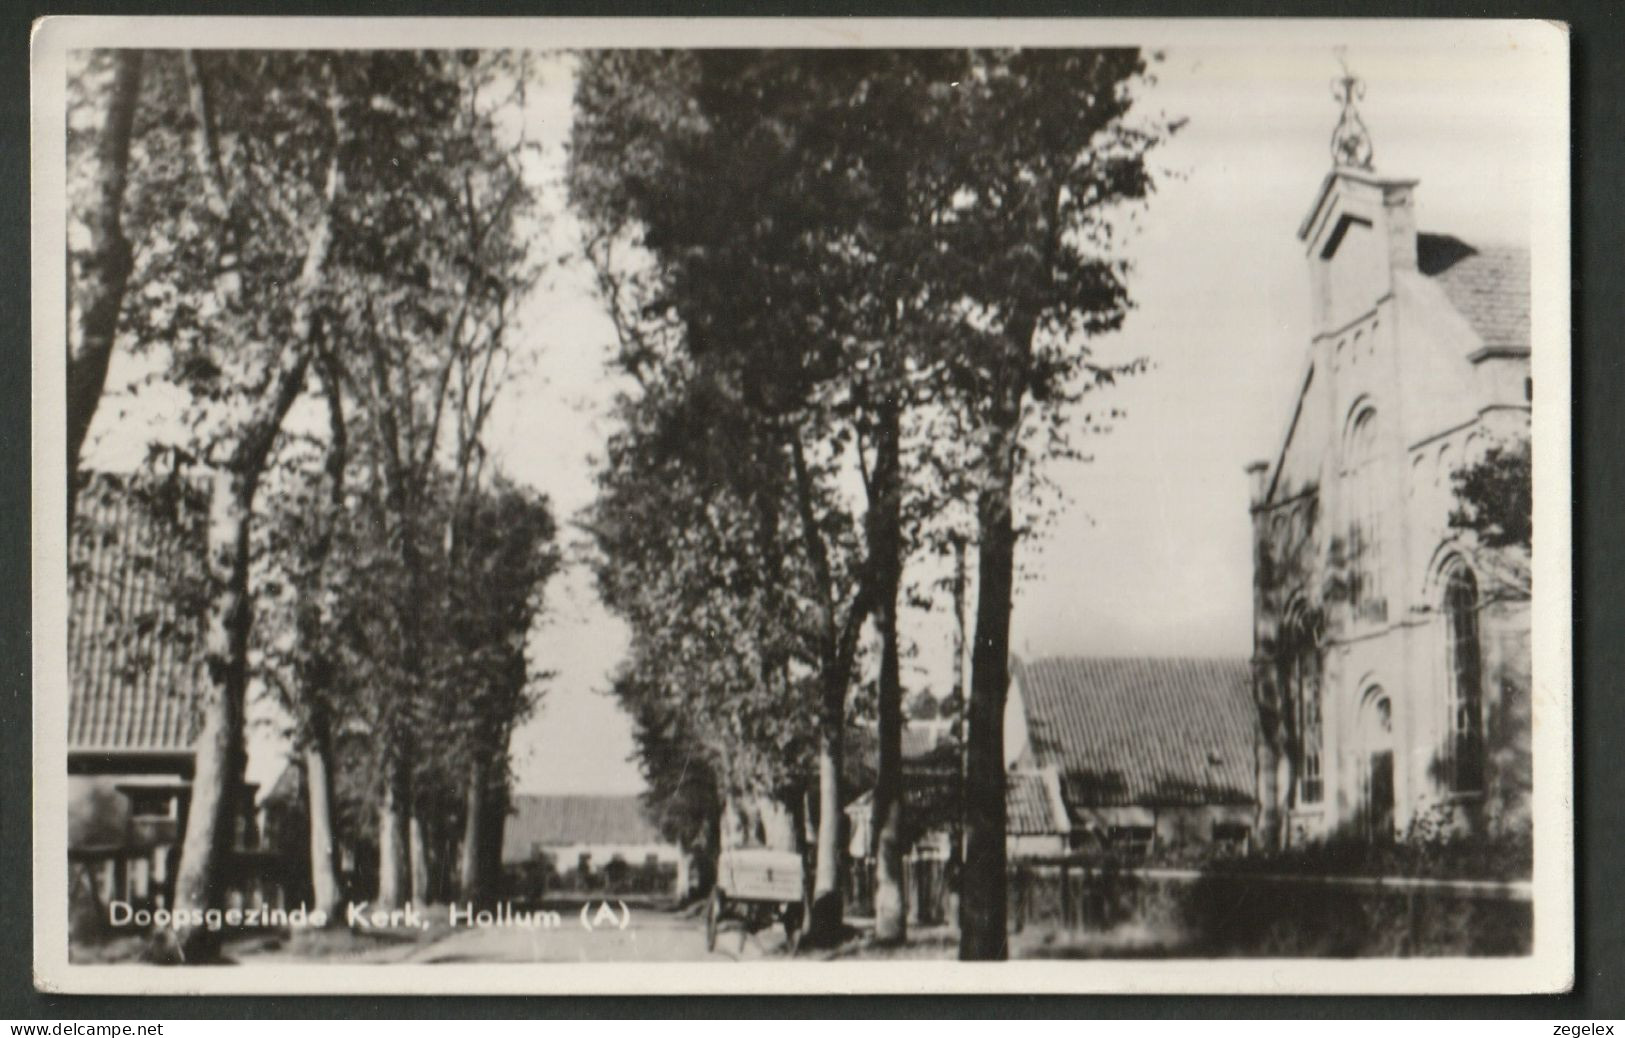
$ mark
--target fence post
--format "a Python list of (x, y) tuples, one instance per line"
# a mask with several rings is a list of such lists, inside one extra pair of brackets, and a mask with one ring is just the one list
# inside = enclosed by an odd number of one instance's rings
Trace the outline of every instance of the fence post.
[[(901, 871), (901, 878), (903, 890), (903, 913), (905, 919), (914, 914), (917, 908), (915, 902), (917, 894), (916, 885), (913, 881), (913, 871), (911, 867), (906, 866)], [(878, 858), (876, 862), (878, 867)]]
[(1024, 930), (1031, 907), (1032, 883), (1034, 877), (1031, 869), (1024, 864), (1020, 872), (1020, 893), (1019, 897), (1020, 909), (1019, 917), (1020, 921), (1019, 930)]
[(1015, 903), (1015, 910), (1012, 914), (1015, 932), (1020, 933), (1024, 929), (1026, 893), (1026, 873), (1024, 864), (1017, 864), (1014, 873), (1011, 877)]
[(1403, 953), (1409, 955), (1417, 954), (1417, 949), (1422, 946), (1419, 935), (1420, 924), (1416, 890), (1412, 888), (1407, 895), (1407, 943)]
[(1072, 917), (1072, 905), (1069, 864), (1064, 859), (1060, 865), (1059, 877), (1060, 881), (1060, 897), (1062, 930), (1069, 931), (1073, 928)]

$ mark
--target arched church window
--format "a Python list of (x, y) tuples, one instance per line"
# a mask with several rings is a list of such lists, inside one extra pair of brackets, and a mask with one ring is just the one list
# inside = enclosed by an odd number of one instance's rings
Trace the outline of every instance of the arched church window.
[(1345, 472), (1348, 497), (1348, 517), (1349, 599), (1356, 616), (1379, 621), (1385, 618), (1386, 610), (1380, 583), (1381, 565), (1379, 475), (1377, 471), (1377, 414), (1374, 408), (1367, 406), (1358, 413), (1351, 423), (1345, 450)]
[(1467, 566), (1458, 562), (1450, 572), (1445, 591), (1445, 613), (1450, 736), (1446, 771), (1452, 792), (1477, 792), (1483, 788), (1483, 757), (1482, 662), (1478, 618), (1478, 593), (1474, 576)]
[(1299, 647), (1296, 659), (1294, 683), (1300, 721), (1301, 767), (1299, 779), (1299, 800), (1305, 804), (1319, 804), (1324, 798), (1323, 757), (1323, 734), (1321, 688), (1321, 668), (1319, 654), (1313, 642), (1306, 639)]
[(1393, 839), (1396, 790), (1394, 727), (1395, 722), (1393, 701), (1380, 685), (1374, 685), (1363, 695), (1359, 728), (1361, 768), (1361, 815), (1367, 838), (1375, 842), (1385, 843)]
[(1301, 599), (1295, 599), (1285, 609), (1276, 656), (1280, 686), (1288, 723), (1294, 764), (1291, 793), (1293, 804), (1307, 806), (1320, 804), (1324, 798), (1322, 700), (1322, 665), (1317, 624), (1311, 620)]

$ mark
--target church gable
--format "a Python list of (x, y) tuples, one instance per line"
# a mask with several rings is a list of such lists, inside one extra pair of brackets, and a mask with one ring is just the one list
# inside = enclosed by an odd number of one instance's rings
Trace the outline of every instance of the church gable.
[[(1264, 828), (1280, 845), (1339, 836), (1390, 841), (1421, 822), (1465, 829), (1517, 814), (1489, 804), (1489, 788), (1527, 789), (1528, 769), (1515, 763), (1528, 730), (1489, 722), (1497, 716), (1523, 716), (1519, 689), (1527, 687), (1527, 611), (1486, 612), (1472, 557), (1449, 520), (1456, 504), (1452, 477), (1498, 439), (1528, 435), (1530, 287), (1528, 251), (1415, 231), (1414, 182), (1377, 175), (1366, 137), (1359, 148), (1334, 150), (1334, 161), (1298, 234), (1305, 251), (1314, 322), (1293, 416), (1274, 459), (1251, 467), (1255, 576), (1252, 686), (1263, 733), (1260, 772)], [(1353, 79), (1345, 79), (1345, 123), (1352, 117)]]
[(1506, 247), (1477, 248), (1452, 237), (1419, 235), (1424, 256), (1432, 254), (1430, 262), (1396, 280), (1396, 310), (1399, 329), (1398, 385), (1412, 404), (1405, 409), (1404, 447), (1411, 450), (1478, 419), (1487, 408), (1527, 406), (1530, 296), (1527, 250)]

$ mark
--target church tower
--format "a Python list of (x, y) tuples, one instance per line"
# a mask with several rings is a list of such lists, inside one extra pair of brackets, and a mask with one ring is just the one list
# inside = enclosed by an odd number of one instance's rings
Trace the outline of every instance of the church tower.
[(1311, 323), (1302, 376), (1277, 455), (1249, 467), (1254, 538), (1254, 690), (1268, 747), (1259, 764), (1260, 826), (1282, 846), (1329, 838), (1398, 839), (1422, 826), (1473, 827), (1518, 815), (1526, 790), (1528, 631), (1528, 604), (1489, 598), (1482, 553), (1452, 525), (1455, 475), (1493, 444), (1528, 436), (1529, 257), (1524, 249), (1472, 246), (1454, 237), (1418, 232), (1414, 180), (1377, 172), (1372, 138), (1357, 108), (1365, 87), (1345, 68), (1333, 91), (1341, 110), (1330, 143), (1331, 163), (1296, 234), (1307, 262)]

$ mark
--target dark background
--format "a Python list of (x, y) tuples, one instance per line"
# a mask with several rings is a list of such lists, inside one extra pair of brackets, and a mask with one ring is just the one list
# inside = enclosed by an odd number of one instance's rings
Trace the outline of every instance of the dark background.
[(0, 857), (0, 1017), (20, 1019), (319, 1017), (518, 1017), (725, 1016), (1006, 1017), (1502, 1017), (1576, 1021), (1625, 1017), (1625, 795), (1615, 742), (1625, 731), (1625, 697), (1610, 678), (1625, 671), (1625, 464), (1625, 408), (1625, 357), (1616, 341), (1621, 323), (1625, 116), (1625, 5), (1618, 0), (1368, 0), (1058, 0), (905, 2), (901, 0), (620, 0), (616, 2), (507, 0), (502, 15), (748, 16), (1237, 16), (1545, 18), (1571, 26), (1573, 178), (1575, 666), (1577, 942), (1576, 988), (1564, 996), (1415, 998), (1123, 997), (1102, 996), (553, 998), (363, 997), (101, 997), (40, 994), (32, 985), (32, 798), (19, 795), (31, 782), (29, 177), (28, 35), (33, 19), (49, 15), (293, 15), (490, 16), (495, 10), (478, 1), (150, 0), (139, 2), (35, 0), (5, 5), (0, 63), (0, 351), (0, 682)]

